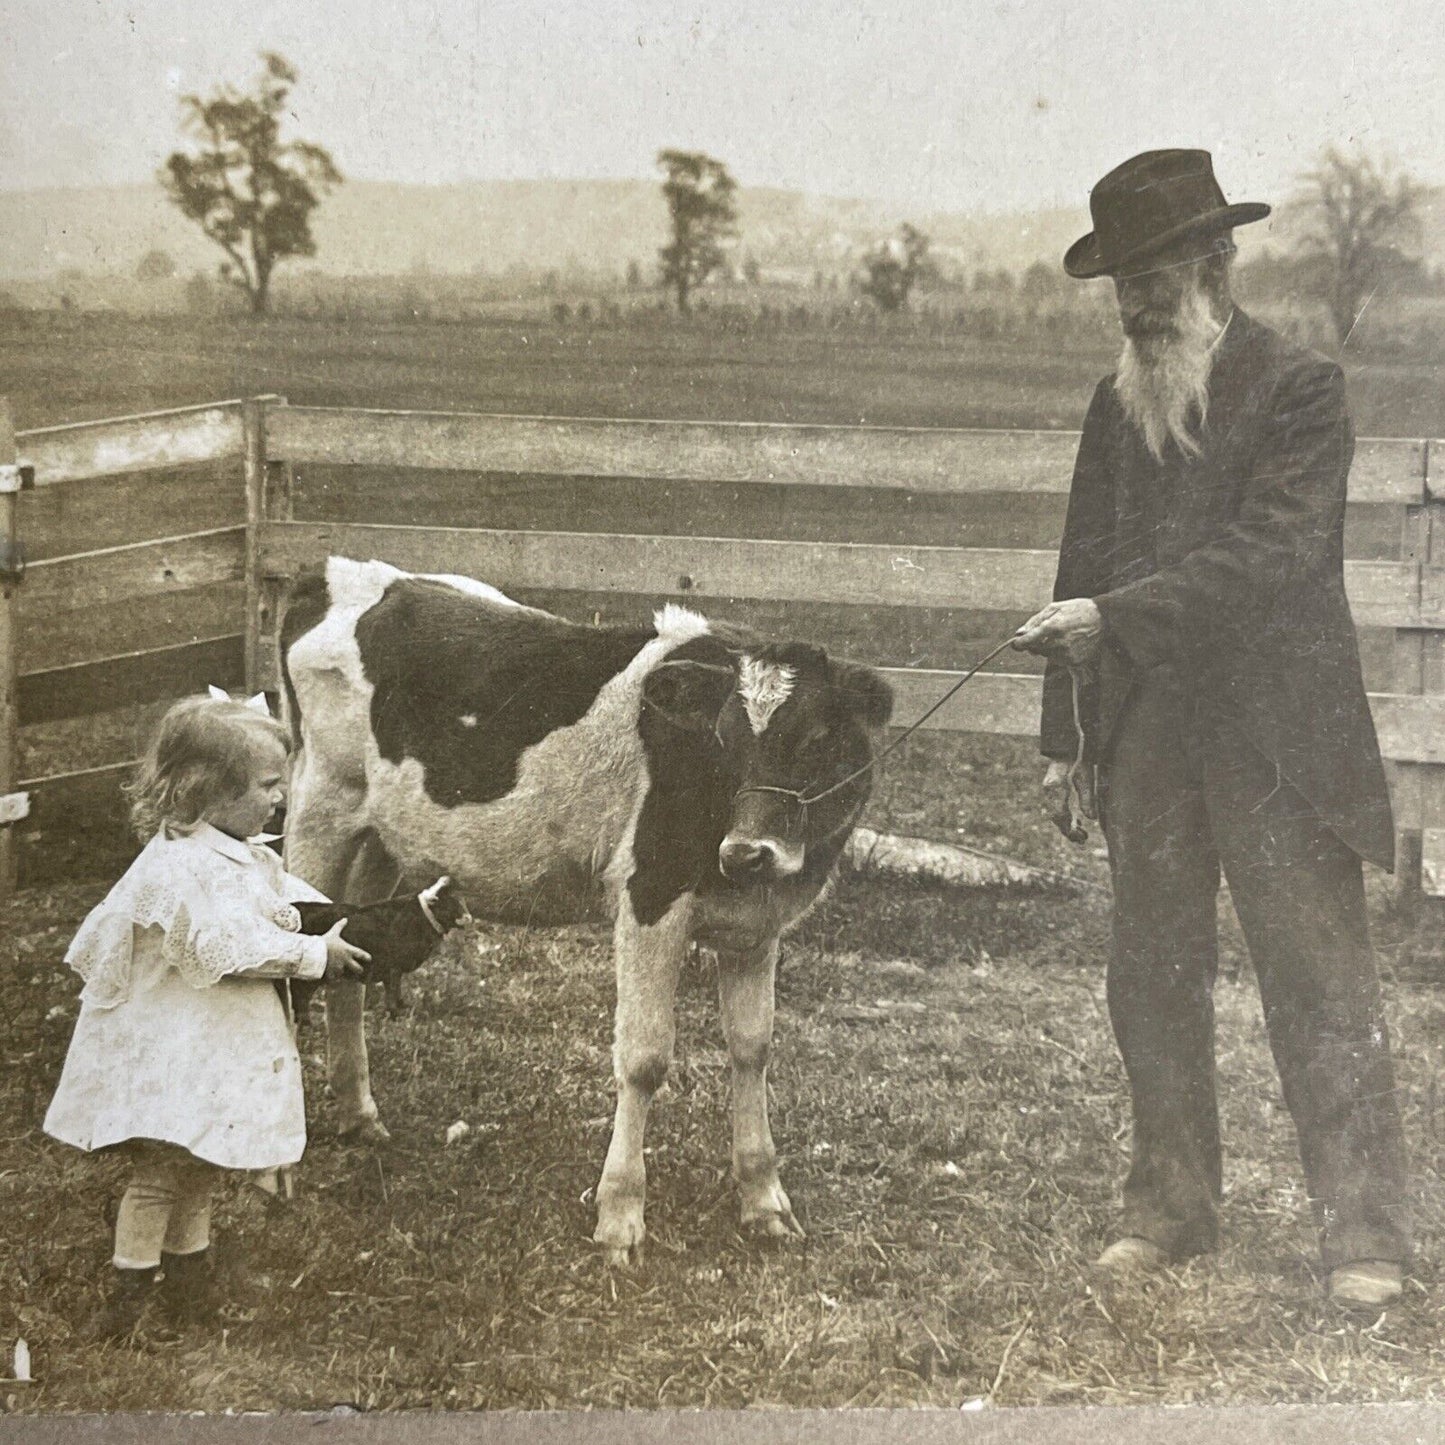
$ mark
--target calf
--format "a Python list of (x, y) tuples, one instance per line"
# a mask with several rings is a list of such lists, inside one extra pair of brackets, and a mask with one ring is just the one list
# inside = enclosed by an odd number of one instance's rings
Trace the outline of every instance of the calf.
[[(323, 935), (341, 919), (348, 920), (341, 936), (372, 956), (363, 983), (383, 985), (389, 1012), (396, 1014), (403, 1005), (403, 979), (431, 957), (442, 937), (450, 931), (471, 921), (464, 902), (451, 878), (443, 877), (430, 888), (412, 896), (363, 905), (310, 902), (296, 902), (303, 934)], [(289, 984), (292, 1007), (298, 1023), (307, 1022), (311, 999), (321, 984), (292, 979)]]
[[(671, 1066), (678, 967), (692, 941), (717, 951), (722, 1024), (733, 1062), (733, 1162), (744, 1224), (776, 1237), (800, 1232), (778, 1174), (766, 1103), (778, 937), (817, 900), (870, 793), (872, 729), (888, 721), (892, 695), (878, 674), (802, 643), (764, 643), (672, 605), (648, 629), (583, 627), (527, 607), (472, 579), (407, 575), (381, 563), (335, 558), (294, 590), (282, 625), (282, 669), (287, 708), (297, 743), (288, 825), (288, 867), (331, 896), (372, 897), (396, 874), (448, 872), (480, 916), (538, 921), (582, 916), (599, 905), (612, 920), (617, 978), (614, 1059), (618, 1093), (612, 1137), (597, 1190), (597, 1240), (616, 1264), (630, 1260), (645, 1239), (643, 1132), (651, 1101)], [(339, 986), (328, 999), (334, 1087), (343, 1118), (364, 1134), (383, 1135), (368, 1077), (359, 988)]]

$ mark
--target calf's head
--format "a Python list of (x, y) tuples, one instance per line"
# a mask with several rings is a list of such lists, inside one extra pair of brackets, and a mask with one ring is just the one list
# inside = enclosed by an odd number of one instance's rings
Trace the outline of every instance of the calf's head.
[(829, 658), (821, 648), (799, 643), (723, 649), (713, 637), (680, 648), (649, 678), (645, 698), (672, 726), (691, 732), (698, 789), (711, 780), (711, 822), (722, 829), (715, 865), (727, 881), (738, 885), (775, 883), (802, 873), (813, 858), (830, 867), (868, 798), (872, 782), (870, 730), (888, 722), (893, 699), (887, 683), (873, 669)]

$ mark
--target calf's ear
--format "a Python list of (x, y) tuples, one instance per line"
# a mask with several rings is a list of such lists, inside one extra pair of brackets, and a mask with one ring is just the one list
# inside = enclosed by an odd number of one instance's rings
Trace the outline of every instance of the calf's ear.
[(735, 683), (735, 672), (725, 665), (684, 659), (669, 659), (660, 664), (646, 678), (643, 689), (644, 713), (651, 709), (655, 715), (675, 726), (691, 731), (711, 731)]
[(833, 661), (831, 667), (833, 685), (841, 694), (844, 706), (849, 713), (870, 727), (881, 727), (889, 721), (893, 705), (893, 693), (891, 687), (879, 673), (873, 669), (859, 664)]

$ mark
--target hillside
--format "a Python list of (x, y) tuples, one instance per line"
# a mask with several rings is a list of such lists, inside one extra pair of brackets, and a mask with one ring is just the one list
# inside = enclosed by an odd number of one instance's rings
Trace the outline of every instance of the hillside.
[[(641, 181), (496, 181), (441, 186), (354, 182), (342, 186), (316, 213), (317, 268), (330, 273), (485, 272), (498, 275), (514, 268), (621, 273), (634, 260), (648, 268), (664, 238), (665, 216), (657, 185)], [(871, 201), (817, 197), (774, 189), (742, 190), (739, 252), (780, 271), (837, 271), (905, 219), (919, 225), (933, 238), (935, 250), (963, 266), (986, 265), (1021, 269), (1040, 257), (1054, 259), (1085, 224), (1084, 211), (984, 218), (896, 214)], [(157, 186), (0, 192), (0, 279), (49, 278), (62, 271), (129, 272), (152, 247), (168, 252), (183, 273), (214, 268), (215, 250), (170, 205)]]
[[(657, 185), (644, 181), (556, 181), (535, 180), (433, 185), (349, 182), (316, 212), (317, 269), (332, 274), (400, 274), (412, 271), (502, 274), (516, 269), (621, 275), (633, 260), (650, 271), (665, 233), (665, 214)], [(739, 252), (782, 277), (846, 271), (861, 252), (908, 219), (930, 235), (935, 256), (955, 270), (1004, 267), (1018, 273), (1038, 259), (1056, 265), (1066, 246), (1088, 226), (1087, 207), (1014, 214), (902, 214), (869, 200), (823, 197), (776, 189), (741, 190)], [(213, 271), (218, 253), (170, 204), (157, 186), (0, 192), (0, 280), (49, 279), (66, 270), (130, 273), (146, 251), (157, 247), (172, 256), (180, 272)], [(1424, 209), (1426, 254), (1436, 266), (1445, 264), (1445, 188), (1428, 192)], [(1244, 249), (1280, 243), (1275, 220), (1240, 233)]]

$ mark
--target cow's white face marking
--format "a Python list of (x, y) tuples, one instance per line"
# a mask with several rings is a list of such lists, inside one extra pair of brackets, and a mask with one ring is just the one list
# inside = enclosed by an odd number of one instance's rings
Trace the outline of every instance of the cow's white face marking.
[(796, 674), (793, 668), (744, 656), (739, 671), (739, 691), (753, 734), (760, 735), (764, 731), (779, 706), (791, 695)]
[(476, 715), (470, 714), (462, 714), (458, 719), (461, 726), (467, 729), (472, 729), (476, 727), (478, 723), (478, 719)]

